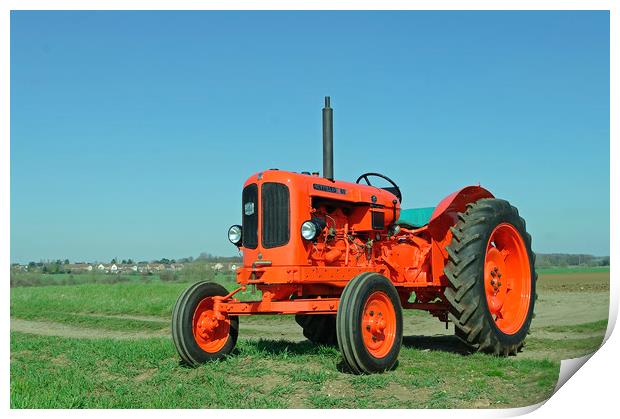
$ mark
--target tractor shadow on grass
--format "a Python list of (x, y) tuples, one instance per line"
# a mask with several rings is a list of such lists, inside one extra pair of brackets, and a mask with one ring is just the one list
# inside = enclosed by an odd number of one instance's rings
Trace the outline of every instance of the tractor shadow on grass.
[[(260, 339), (250, 343), (252, 352), (264, 353), (272, 355), (337, 355), (340, 359), (338, 345), (330, 346), (316, 345), (307, 340), (298, 342), (283, 340)], [(466, 356), (472, 354), (471, 350), (454, 335), (443, 335), (431, 336), (414, 335), (410, 336), (403, 336), (402, 346), (406, 348), (416, 349), (424, 352), (437, 351), (457, 354)], [(347, 374), (355, 374), (341, 358), (335, 367), (339, 372)], [(240, 354), (241, 350), (235, 349), (232, 355)], [(398, 360), (393, 368), (394, 369), (398, 368)]]
[[(246, 341), (242, 348), (238, 347), (232, 351), (231, 356), (257, 355), (264, 354), (279, 356), (311, 355), (324, 356), (332, 356), (336, 355), (340, 358), (336, 365), (336, 369), (340, 372), (346, 374), (355, 374), (342, 359), (337, 345), (330, 346), (320, 345), (316, 345), (307, 340), (303, 341), (290, 341), (281, 339), (277, 340), (267, 339)], [(471, 351), (454, 335), (445, 335), (431, 336), (414, 335), (410, 336), (403, 336), (402, 346), (406, 348), (416, 349), (424, 352), (437, 351), (457, 354), (462, 355), (470, 355)], [(187, 364), (184, 361), (180, 361), (179, 366), (190, 369), (195, 367)], [(392, 370), (398, 369), (398, 360)]]
[[(313, 343), (308, 340), (300, 341), (296, 342), (284, 340), (277, 340), (261, 339), (251, 343), (254, 350), (272, 355), (297, 355), (336, 356), (340, 358), (335, 367), (339, 372), (347, 374), (355, 374), (345, 362), (340, 357), (338, 345), (318, 345)], [(232, 354), (240, 353), (239, 349), (235, 349)]]
[[(320, 355), (340, 350), (337, 345), (316, 345), (307, 340), (301, 341), (274, 340), (268, 339), (260, 339), (251, 343), (253, 350), (274, 355), (290, 354), (291, 355)], [(463, 355), (471, 355), (471, 351), (463, 342), (453, 335), (438, 335), (434, 336), (416, 335), (403, 336), (402, 346), (406, 348), (417, 349), (423, 351), (436, 351), (445, 352)], [(239, 350), (235, 349), (234, 353)]]
[(463, 355), (470, 355), (472, 352), (463, 342), (453, 335), (439, 335), (435, 336), (414, 335), (410, 336), (403, 336), (403, 347), (416, 349), (424, 351), (437, 351), (453, 353)]
[[(340, 372), (346, 374), (356, 375), (360, 375), (352, 370), (349, 366), (344, 360), (340, 359), (340, 360), (336, 365), (336, 369)], [(393, 371), (397, 369), (399, 365), (399, 360), (397, 360), (393, 367), (387, 371)]]
[[(301, 341), (290, 341), (281, 339), (277, 340), (269, 339), (260, 339), (256, 340), (246, 341), (243, 348), (236, 347), (232, 352), (230, 356), (267, 354), (276, 356), (315, 355), (321, 356), (328, 355), (339, 355), (339, 350), (337, 345), (316, 345), (307, 340)], [(426, 351), (436, 351), (445, 352), (463, 355), (469, 355), (472, 353), (455, 335), (440, 335), (434, 336), (413, 335), (409, 336), (403, 336), (402, 347)], [(343, 373), (353, 373), (341, 359), (336, 368)], [(194, 368), (180, 360), (179, 366), (187, 368)], [(398, 367), (398, 361), (394, 368)]]
[(330, 351), (334, 348), (337, 352), (337, 346), (326, 346), (316, 345), (307, 340), (301, 341), (273, 340), (269, 339), (260, 339), (249, 343), (254, 350), (272, 355), (320, 355)]
[[(264, 339), (253, 340), (245, 341), (242, 347), (237, 347), (232, 350), (228, 357), (243, 356), (251, 356), (255, 355), (260, 356), (260, 354), (282, 356), (309, 355), (324, 355), (331, 352), (338, 351), (337, 347), (315, 345), (309, 341), (295, 341)], [(183, 360), (179, 360), (178, 365), (183, 368), (193, 369), (196, 366), (187, 363)], [(225, 358), (211, 362), (223, 362)]]

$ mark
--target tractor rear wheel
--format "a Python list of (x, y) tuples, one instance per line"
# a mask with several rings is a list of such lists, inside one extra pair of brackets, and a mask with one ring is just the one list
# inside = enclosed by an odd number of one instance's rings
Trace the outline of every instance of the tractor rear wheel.
[(504, 200), (496, 199), (482, 199), (467, 206), (467, 211), (458, 214), (459, 220), (452, 230), (453, 238), (451, 243), (446, 249), (450, 258), (444, 270), (450, 285), (443, 292), (450, 306), (449, 318), (455, 323), (455, 334), (473, 350), (500, 355), (514, 355), (522, 348), (532, 320), (536, 294), (536, 275), (534, 267), (535, 256), (531, 249), (531, 238), (526, 230), (525, 221), (519, 215), (517, 209)]
[(341, 296), (336, 319), (337, 341), (345, 363), (350, 367), (351, 371), (358, 374), (382, 372), (393, 368), (397, 361), (402, 342), (403, 325), (402, 310), (398, 293), (395, 287), (386, 277), (374, 272), (360, 274), (352, 279), (344, 289)]
[(223, 319), (217, 319), (213, 310), (214, 301), (212, 297), (217, 296), (224, 296), (229, 293), (224, 287), (218, 284), (209, 282), (199, 282), (189, 287), (180, 295), (173, 309), (172, 322), (172, 336), (177, 352), (185, 363), (194, 367), (205, 362), (223, 358), (232, 351), (236, 344), (239, 326), (238, 317), (230, 317), (225, 314)]
[(296, 322), (302, 327), (304, 336), (313, 343), (321, 345), (334, 346), (337, 344), (336, 329), (336, 315), (303, 315), (299, 314), (295, 316)]

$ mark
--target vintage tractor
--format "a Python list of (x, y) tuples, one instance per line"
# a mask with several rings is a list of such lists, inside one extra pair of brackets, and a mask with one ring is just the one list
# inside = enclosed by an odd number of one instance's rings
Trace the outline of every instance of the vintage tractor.
[[(243, 253), (243, 265), (235, 271), (240, 288), (230, 292), (217, 283), (202, 282), (193, 284), (180, 295), (173, 310), (172, 333), (177, 352), (185, 363), (195, 365), (224, 357), (235, 348), (239, 327), (239, 316), (266, 314), (293, 314), (309, 340), (319, 344), (337, 344), (348, 367), (355, 373), (374, 373), (391, 369), (397, 361), (403, 334), (403, 309), (426, 310), (443, 322), (454, 322), (456, 335), (472, 350), (499, 355), (515, 355), (522, 347), (531, 322), (535, 301), (536, 276), (530, 235), (516, 208), (480, 186), (468, 186), (447, 196), (434, 208), (401, 209), (402, 194), (396, 183), (380, 173), (363, 173), (355, 183), (333, 180), (333, 114), (328, 96), (323, 111), (323, 174), (303, 172), (298, 173), (272, 169), (251, 175), (244, 184), (241, 203), (242, 223), (229, 228), (228, 238)], [(260, 301), (239, 301), (234, 295), (252, 285), (263, 293)], [(378, 178), (390, 186), (376, 187)]]

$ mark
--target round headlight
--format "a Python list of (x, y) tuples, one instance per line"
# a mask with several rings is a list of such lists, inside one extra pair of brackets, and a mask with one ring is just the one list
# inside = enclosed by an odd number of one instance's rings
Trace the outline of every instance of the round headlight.
[(304, 239), (308, 240), (312, 240), (316, 237), (318, 229), (316, 224), (312, 221), (306, 221), (302, 224), (301, 229), (301, 234)]
[(241, 243), (242, 235), (242, 227), (238, 225), (234, 225), (229, 228), (228, 233), (228, 237), (232, 244), (238, 245)]

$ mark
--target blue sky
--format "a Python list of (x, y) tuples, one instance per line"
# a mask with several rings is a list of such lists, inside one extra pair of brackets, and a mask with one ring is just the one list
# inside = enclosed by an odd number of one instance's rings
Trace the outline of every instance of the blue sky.
[(203, 251), (226, 256), (237, 253), (226, 237), (227, 227), (240, 221), (241, 186), (248, 175), (267, 168), (306, 171), (321, 170), (321, 108), (324, 95), (331, 95), (335, 114), (335, 172), (337, 179), (352, 180), (365, 171), (383, 172), (401, 184), (405, 207), (431, 206), (459, 187), (479, 183), (519, 208), (533, 237), (534, 251), (609, 254), (609, 14), (605, 12), (13, 12), (11, 19), (11, 260), (22, 262), (41, 259), (108, 260), (112, 257), (142, 259), (196, 255)]

